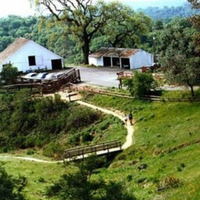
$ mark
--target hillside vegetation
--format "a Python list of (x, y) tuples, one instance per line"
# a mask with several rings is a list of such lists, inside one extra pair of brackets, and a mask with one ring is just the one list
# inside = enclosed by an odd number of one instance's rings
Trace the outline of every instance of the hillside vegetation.
[(12, 95), (2, 95), (0, 99), (1, 104), (0, 127), (0, 135), (1, 139), (0, 144), (0, 148), (1, 152), (7, 152), (11, 150), (33, 148), (43, 149), (45, 155), (50, 156), (61, 155), (64, 149), (79, 145), (84, 145), (88, 143), (108, 141), (112, 139), (112, 135), (117, 131), (116, 138), (122, 141), (125, 139), (126, 131), (119, 120), (111, 116), (105, 116), (101, 113), (79, 105), (75, 103), (68, 103), (61, 100), (59, 95), (54, 95), (54, 97), (36, 98), (31, 97), (28, 91), (21, 91)]
[[(92, 177), (102, 177), (104, 180), (111, 181), (123, 182), (128, 191), (134, 195), (139, 200), (146, 199), (144, 200), (160, 199), (175, 200), (180, 199), (195, 200), (200, 198), (199, 189), (200, 191), (200, 168), (198, 164), (198, 158), (200, 151), (200, 141), (199, 134), (200, 126), (198, 118), (200, 110), (200, 103), (180, 103), (158, 102), (138, 101), (117, 97), (94, 95), (87, 95), (84, 100), (100, 106), (123, 111), (128, 114), (131, 110), (136, 121), (135, 125), (134, 140), (134, 145), (125, 151), (119, 154), (112, 160), (107, 160), (106, 163), (96, 170)], [(43, 199), (48, 199), (45, 195), (46, 187), (53, 184), (50, 183), (57, 181), (61, 175), (66, 172), (62, 165), (38, 163), (23, 161), (12, 160), (8, 159), (4, 164), (5, 169), (11, 174), (16, 175), (21, 175), (27, 178), (28, 184), (25, 189), (26, 195), (30, 200)], [(101, 124), (94, 122), (92, 126), (82, 129), (90, 135), (94, 132), (97, 134), (92, 141), (106, 140), (108, 139), (125, 138), (126, 134), (118, 127), (122, 127), (115, 119), (109, 116)], [(116, 128), (108, 137), (105, 126), (111, 131), (111, 126)], [(188, 94), (183, 94), (179, 93), (170, 94), (172, 96), (182, 95), (187, 96)], [(71, 169), (71, 164), (65, 167), (69, 172)], [(100, 130), (103, 130), (100, 135), (96, 137)], [(169, 93), (164, 95), (169, 97)], [(23, 155), (20, 151), (18, 155)], [(36, 152), (34, 156), (39, 156)], [(24, 151), (29, 153), (29, 150)]]
[(200, 173), (199, 175), (200, 168), (198, 164), (198, 155), (200, 152), (200, 139), (199, 134), (200, 126), (198, 118), (200, 110), (200, 103), (178, 103), (154, 102), (126, 100), (122, 98), (93, 95), (87, 97), (86, 100), (102, 106), (111, 107), (128, 112), (132, 111), (136, 122), (135, 126), (136, 128), (134, 135), (135, 144), (130, 148), (118, 156), (110, 166), (108, 170), (104, 169), (100, 170), (100, 174), (108, 179), (122, 180), (126, 181), (128, 188), (135, 194), (138, 199), (190, 199), (199, 199), (200, 197), (199, 191)]
[(138, 9), (150, 17), (155, 20), (161, 20), (168, 21), (172, 19), (177, 17), (182, 18), (187, 18), (192, 16), (196, 14), (199, 14), (199, 11), (192, 9), (190, 5), (186, 3), (185, 5), (181, 6), (174, 7), (170, 7), (166, 6), (162, 8), (154, 7), (150, 7), (143, 9)]

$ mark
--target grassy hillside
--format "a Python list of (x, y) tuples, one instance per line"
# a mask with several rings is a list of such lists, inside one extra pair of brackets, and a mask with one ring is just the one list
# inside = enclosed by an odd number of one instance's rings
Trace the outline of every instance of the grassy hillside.
[(61, 100), (59, 95), (55, 95), (54, 97), (38, 98), (34, 98), (26, 91), (20, 91), (19, 93), (12, 95), (5, 95), (0, 98), (0, 102), (1, 106), (0, 111), (0, 152), (6, 152), (17, 149), (38, 148), (43, 149), (46, 156), (54, 156), (62, 154), (63, 150), (71, 147), (83, 145), (90, 143), (108, 141), (112, 139), (112, 135), (115, 135), (117, 139), (124, 141), (126, 133), (126, 129), (120, 124), (122, 124), (120, 120), (114, 117), (105, 115), (100, 112), (79, 105), (75, 103), (68, 103)]
[[(115, 97), (111, 97), (95, 95), (88, 95), (84, 100), (101, 106), (119, 110), (126, 112), (127, 114), (131, 111), (136, 121), (134, 137), (135, 144), (130, 148), (116, 156), (111, 162), (108, 168), (101, 168), (95, 171), (95, 176), (100, 176), (108, 180), (114, 180), (121, 181), (125, 184), (127, 189), (136, 196), (138, 200), (159, 200), (163, 199), (170, 200), (184, 199), (185, 200), (193, 200), (200, 199), (200, 168), (199, 164), (200, 146), (200, 125), (199, 121), (200, 103), (178, 103), (158, 102), (136, 101)], [(29, 200), (46, 199), (44, 195), (46, 186), (59, 179), (59, 177), (65, 170), (62, 165), (54, 164), (33, 163), (33, 162), (11, 160), (3, 165), (9, 173), (16, 175), (23, 175), (28, 178), (27, 195)], [(116, 137), (123, 140), (126, 133), (117, 119), (110, 116), (104, 117), (103, 120), (95, 122), (89, 126), (82, 129), (81, 139), (85, 133), (94, 136), (93, 142), (116, 139)], [(35, 154), (32, 156), (40, 156)], [(89, 143), (92, 141), (86, 141)]]
[[(108, 170), (102, 170), (100, 174), (112, 180), (113, 178), (126, 181), (128, 188), (140, 199), (199, 199), (200, 195), (199, 192), (200, 188), (199, 184), (200, 180), (200, 167), (198, 164), (198, 156), (200, 152), (200, 125), (199, 121), (200, 103), (178, 103), (156, 102), (147, 102), (127, 100), (121, 98), (101, 96), (96, 95), (94, 96), (88, 96), (86, 100), (102, 106), (110, 107), (128, 112), (132, 111), (135, 119), (136, 119), (136, 130), (134, 134), (135, 145), (119, 155), (111, 165)], [(146, 169), (138, 169), (142, 167)]]

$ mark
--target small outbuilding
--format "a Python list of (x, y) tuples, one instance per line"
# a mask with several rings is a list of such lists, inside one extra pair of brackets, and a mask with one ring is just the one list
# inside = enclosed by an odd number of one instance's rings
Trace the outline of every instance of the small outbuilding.
[(0, 54), (0, 72), (1, 72), (4, 65), (8, 64), (12, 64), (13, 66), (18, 68), (18, 71), (22, 71), (22, 72), (38, 70), (42, 69), (51, 70), (62, 69), (63, 67), (63, 58), (44, 47), (38, 44), (31, 40), (23, 38), (18, 38), (11, 44), (2, 52)]
[(137, 49), (119, 48), (100, 48), (100, 49), (93, 53), (89, 55), (89, 64), (92, 65), (98, 66), (113, 67), (117, 67), (127, 69), (136, 69), (140, 68), (144, 66), (152, 66), (154, 63), (154, 58), (153, 54), (151, 54), (141, 49)]

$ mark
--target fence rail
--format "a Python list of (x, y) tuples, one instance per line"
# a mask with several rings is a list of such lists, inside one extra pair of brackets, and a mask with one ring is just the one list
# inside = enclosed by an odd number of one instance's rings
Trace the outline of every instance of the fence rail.
[(200, 98), (193, 97), (187, 98), (175, 98), (165, 97), (167, 98), (163, 97), (163, 98), (159, 96), (150, 95), (146, 95), (141, 98), (143, 100), (158, 101), (174, 102), (199, 102), (200, 100)]
[(63, 159), (77, 157), (77, 156), (81, 156), (84, 157), (84, 155), (94, 153), (96, 153), (100, 151), (107, 151), (108, 154), (109, 152), (109, 150), (115, 148), (119, 148), (120, 151), (121, 149), (122, 143), (119, 141), (113, 140), (115, 141), (112, 141), (101, 143), (95, 145), (91, 145), (83, 147), (78, 147), (67, 150), (64, 151), (63, 155)]
[(22, 82), (17, 84), (10, 85), (4, 86), (1, 87), (2, 90), (6, 90), (7, 92), (11, 89), (19, 90), (25, 88), (30, 88), (31, 90), (34, 88), (38, 88), (39, 94), (40, 92), (44, 93), (48, 93), (58, 91), (64, 85), (70, 83), (76, 83), (81, 81), (80, 73), (79, 69), (75, 69), (75, 68), (71, 70), (66, 72), (63, 72), (63, 75), (55, 79), (49, 80), (41, 79), (43, 80), (37, 80), (37, 82), (34, 82), (34, 80), (29, 80), (33, 82), (27, 83), (23, 82), (23, 77), (21, 80)]

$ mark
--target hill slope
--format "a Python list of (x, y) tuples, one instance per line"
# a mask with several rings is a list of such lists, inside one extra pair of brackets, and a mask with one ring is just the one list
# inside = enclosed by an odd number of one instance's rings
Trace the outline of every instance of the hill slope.
[(198, 156), (200, 152), (200, 125), (199, 121), (200, 103), (190, 103), (142, 102), (121, 99), (114, 97), (101, 97), (96, 95), (87, 99), (100, 105), (102, 101), (104, 106), (113, 107), (126, 111), (128, 113), (131, 109), (137, 122), (136, 125), (136, 132), (134, 133), (135, 145), (130, 148), (117, 157), (107, 170), (101, 170), (101, 175), (105, 176), (108, 179), (114, 179), (123, 180), (127, 183), (127, 187), (135, 194), (138, 199), (168, 199), (172, 200), (183, 199), (199, 199), (200, 195), (198, 191), (200, 190), (200, 167), (198, 164)]

